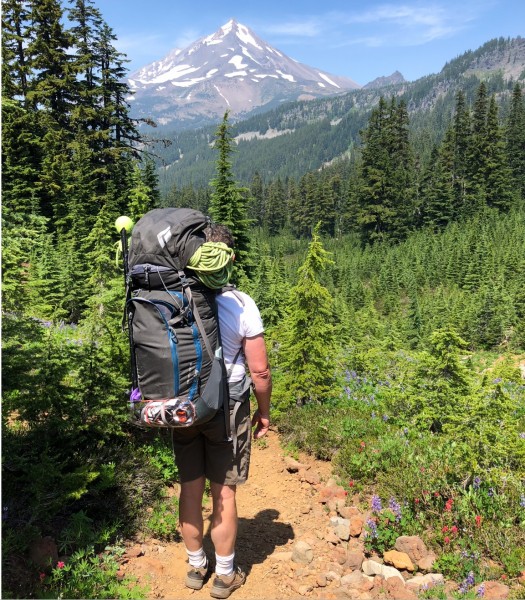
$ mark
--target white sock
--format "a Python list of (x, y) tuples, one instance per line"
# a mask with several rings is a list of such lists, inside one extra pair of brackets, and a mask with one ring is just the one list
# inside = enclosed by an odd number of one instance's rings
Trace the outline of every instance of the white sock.
[(194, 568), (205, 568), (207, 565), (207, 557), (202, 546), (200, 549), (194, 552), (190, 551), (186, 548), (186, 550), (188, 557), (189, 565)]
[(215, 554), (216, 560), (216, 567), (215, 571), (217, 575), (232, 575), (234, 568), (234, 561), (235, 553), (230, 554), (232, 555), (226, 556), (220, 556), (217, 554)]

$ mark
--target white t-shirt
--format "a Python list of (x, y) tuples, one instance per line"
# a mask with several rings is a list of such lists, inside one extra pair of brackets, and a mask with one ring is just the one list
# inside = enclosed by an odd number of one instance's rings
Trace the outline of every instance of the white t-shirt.
[[(229, 291), (217, 295), (219, 323), (226, 369), (229, 370), (235, 357), (245, 338), (253, 337), (262, 333), (264, 329), (259, 310), (251, 297), (244, 293), (237, 290), (235, 292)], [(242, 380), (245, 374), (245, 354), (241, 352), (233, 368), (229, 382), (236, 382)], [(235, 295), (240, 295), (244, 302), (244, 307), (240, 299)]]

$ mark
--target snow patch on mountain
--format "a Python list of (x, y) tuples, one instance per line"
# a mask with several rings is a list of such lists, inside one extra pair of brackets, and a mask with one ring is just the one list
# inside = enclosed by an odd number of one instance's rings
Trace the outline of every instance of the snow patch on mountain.
[(325, 80), (325, 81), (334, 86), (338, 88), (341, 87), (338, 85), (333, 81), (326, 75), (324, 73), (318, 72), (319, 76)]
[(248, 65), (244, 63), (242, 57), (238, 55), (235, 55), (227, 62), (232, 64), (237, 68), (235, 69), (240, 70), (246, 68)]

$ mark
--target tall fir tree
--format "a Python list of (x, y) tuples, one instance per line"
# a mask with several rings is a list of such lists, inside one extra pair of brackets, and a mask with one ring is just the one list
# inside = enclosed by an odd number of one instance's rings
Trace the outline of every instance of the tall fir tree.
[(284, 186), (280, 178), (276, 178), (267, 188), (266, 199), (266, 209), (265, 224), (270, 235), (275, 235), (281, 231), (285, 224), (286, 218), (286, 196)]
[(216, 164), (216, 177), (211, 181), (212, 191), (209, 210), (211, 218), (216, 222), (227, 226), (232, 231), (235, 242), (236, 268), (236, 282), (244, 275), (249, 276), (252, 269), (250, 255), (250, 241), (248, 232), (250, 224), (250, 220), (247, 215), (247, 208), (249, 200), (249, 190), (238, 185), (233, 177), (232, 164), (230, 157), (234, 150), (230, 132), (231, 126), (228, 121), (228, 110), (224, 115), (222, 123), (217, 127), (216, 134), (215, 147), (218, 153)]
[(452, 175), (453, 179), (455, 203), (454, 218), (457, 218), (465, 213), (467, 181), (467, 159), (470, 147), (471, 131), (471, 124), (470, 113), (466, 103), (466, 95), (461, 89), (457, 94), (456, 99), (453, 127), (454, 158)]
[(265, 212), (264, 199), (264, 185), (259, 171), (254, 172), (250, 186), (250, 193), (249, 216), (257, 226), (262, 226), (263, 224)]
[(327, 401), (333, 391), (335, 367), (336, 344), (333, 317), (333, 299), (327, 288), (320, 281), (322, 273), (332, 262), (319, 237), (319, 225), (314, 230), (305, 260), (299, 269), (297, 282), (290, 292), (287, 315), (282, 324), (282, 343), (279, 353), (279, 368), (283, 375), (276, 392), (275, 406), (279, 410), (285, 410), (293, 401), (298, 405)]
[(511, 188), (511, 170), (509, 169), (503, 136), (503, 132), (499, 122), (498, 113), (498, 108), (494, 95), (490, 98), (487, 119), (486, 131), (487, 139), (485, 163), (485, 195), (487, 204), (502, 211), (507, 211), (511, 207), (513, 198)]
[(488, 104), (487, 87), (483, 81), (479, 86), (477, 91), (472, 114), (472, 126), (467, 158), (467, 177), (465, 201), (463, 209), (463, 216), (468, 218), (477, 213), (486, 204), (486, 185), (487, 157), (489, 149), (489, 143), (487, 127)]
[(381, 97), (377, 107), (372, 111), (366, 129), (361, 132), (362, 144), (360, 163), (358, 201), (359, 205), (357, 219), (363, 242), (368, 243), (387, 238), (390, 223), (394, 214), (394, 209), (388, 201), (387, 193), (389, 166), (387, 135), (388, 108), (385, 99)]
[(523, 206), (525, 202), (525, 101), (520, 84), (516, 83), (513, 90), (511, 105), (506, 125), (505, 137), (506, 139), (506, 151), (514, 185), (513, 186), (516, 191), (517, 201)]
[(451, 173), (451, 144), (450, 139), (452, 131), (450, 128), (440, 148), (435, 147), (431, 153), (430, 162), (423, 177), (421, 187), (421, 201), (419, 218), (422, 225), (437, 230), (446, 226), (453, 219), (453, 189)]

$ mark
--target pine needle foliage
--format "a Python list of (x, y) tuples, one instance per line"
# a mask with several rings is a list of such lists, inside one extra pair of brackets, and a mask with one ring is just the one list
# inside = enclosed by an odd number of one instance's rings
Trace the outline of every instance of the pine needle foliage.
[(320, 281), (323, 272), (332, 262), (329, 254), (324, 248), (320, 239), (318, 226), (315, 230), (304, 262), (298, 270), (297, 282), (291, 290), (288, 303), (288, 312), (282, 324), (283, 340), (279, 353), (279, 367), (283, 373), (275, 398), (276, 408), (281, 411), (291, 404), (303, 405), (310, 403), (320, 403), (328, 400), (333, 389), (335, 370), (335, 360), (336, 345), (333, 315), (333, 299), (327, 288)]

